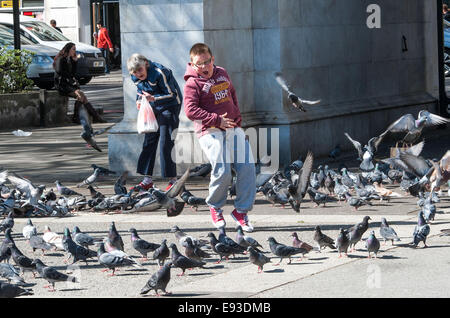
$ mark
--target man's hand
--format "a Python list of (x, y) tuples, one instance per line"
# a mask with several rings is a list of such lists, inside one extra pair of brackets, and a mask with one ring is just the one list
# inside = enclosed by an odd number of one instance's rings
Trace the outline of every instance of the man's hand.
[(114, 52), (114, 48), (110, 47), (109, 50), (112, 54)]
[(221, 119), (220, 125), (219, 128), (224, 129), (236, 127), (238, 125), (231, 119), (226, 117), (227, 113), (224, 113), (226, 114), (220, 115)]

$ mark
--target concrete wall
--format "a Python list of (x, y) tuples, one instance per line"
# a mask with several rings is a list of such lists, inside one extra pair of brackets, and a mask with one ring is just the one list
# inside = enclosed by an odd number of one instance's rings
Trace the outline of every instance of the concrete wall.
[[(133, 134), (137, 112), (134, 102), (136, 89), (130, 84), (125, 61), (133, 52), (139, 52), (173, 69), (180, 85), (185, 86), (182, 78), (191, 45), (201, 40), (210, 45), (217, 65), (223, 66), (228, 70), (236, 88), (245, 127), (266, 127), (279, 128), (281, 158), (282, 164), (305, 153), (312, 148), (316, 155), (326, 155), (338, 142), (345, 150), (352, 147), (343, 134), (344, 130), (362, 142), (379, 133), (402, 114), (410, 112), (416, 115), (418, 110), (427, 108), (436, 112), (435, 103), (438, 89), (436, 7), (435, 1), (412, 0), (376, 0), (381, 10), (381, 28), (369, 28), (366, 23), (369, 15), (366, 8), (374, 1), (366, 0), (156, 0), (151, 1), (125, 0), (120, 3), (121, 16), (125, 109), (123, 125), (117, 129)], [(320, 105), (308, 107), (306, 113), (300, 112), (291, 106), (285, 93), (275, 81), (274, 72), (282, 72), (290, 85), (291, 90), (304, 99), (321, 99)], [(193, 128), (182, 114), (181, 130), (188, 131)]]

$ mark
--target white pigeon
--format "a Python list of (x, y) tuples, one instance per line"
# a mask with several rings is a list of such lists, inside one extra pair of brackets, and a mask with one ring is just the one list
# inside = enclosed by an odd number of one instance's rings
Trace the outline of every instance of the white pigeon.
[(63, 244), (63, 235), (52, 232), (50, 228), (47, 226), (45, 226), (43, 237), (44, 241), (54, 246), (58, 249), (63, 250), (65, 250)]
[(37, 235), (37, 228), (32, 224), (31, 219), (28, 219), (27, 223), (24, 227), (22, 233), (25, 239), (29, 240), (31, 236), (36, 235)]

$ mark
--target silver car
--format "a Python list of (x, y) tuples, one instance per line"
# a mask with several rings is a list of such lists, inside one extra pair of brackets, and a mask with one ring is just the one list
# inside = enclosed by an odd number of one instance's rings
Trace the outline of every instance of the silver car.
[[(53, 62), (54, 58), (59, 51), (57, 49), (43, 45), (35, 44), (29, 40), (22, 36), (21, 37), (21, 49), (25, 49), (34, 53), (33, 59), (27, 70), (27, 77), (32, 80), (39, 88), (50, 89), (54, 86), (54, 73)], [(12, 31), (10, 28), (0, 25), (0, 46), (5, 46), (9, 49), (14, 49), (14, 36)]]

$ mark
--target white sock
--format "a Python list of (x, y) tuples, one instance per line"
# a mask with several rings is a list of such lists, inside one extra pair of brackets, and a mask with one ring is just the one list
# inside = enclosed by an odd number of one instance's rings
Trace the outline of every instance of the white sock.
[(152, 178), (149, 176), (145, 176), (143, 180), (143, 182), (146, 186), (147, 185), (152, 183)]

